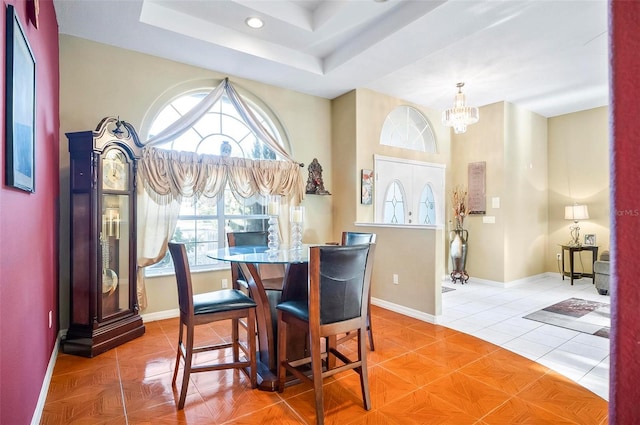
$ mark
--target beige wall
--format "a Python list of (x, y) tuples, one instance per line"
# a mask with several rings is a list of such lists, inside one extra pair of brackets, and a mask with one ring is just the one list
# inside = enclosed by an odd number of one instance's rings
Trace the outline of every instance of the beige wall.
[(547, 243), (547, 211), (548, 207), (547, 196), (548, 183), (547, 156), (547, 119), (541, 116), (506, 102), (505, 107), (504, 174), (504, 206), (503, 215), (505, 223), (504, 246), (504, 282), (510, 282), (544, 273)]
[(356, 92), (355, 90), (336, 98), (332, 102), (332, 167), (335, 184), (330, 188), (334, 202), (334, 208), (332, 213), (334, 228), (332, 241), (339, 241), (342, 230), (348, 230), (356, 220), (356, 207), (359, 203), (357, 200), (359, 183), (357, 169), (357, 142), (356, 126), (357, 121)]
[[(69, 298), (69, 229), (69, 160), (68, 147), (64, 133), (94, 129), (104, 116), (118, 116), (134, 125), (138, 129), (142, 128), (147, 113), (156, 100), (165, 98), (167, 92), (190, 81), (198, 80), (215, 84), (226, 75), (69, 36), (60, 35), (60, 126), (61, 130), (60, 159), (61, 227), (60, 294), (61, 328), (68, 326)], [(237, 87), (253, 94), (268, 105), (286, 129), (295, 159), (307, 165), (316, 157), (323, 166), (325, 185), (330, 189), (333, 185), (331, 159), (331, 132), (330, 101), (324, 99), (247, 80), (228, 76)], [(323, 242), (332, 238), (332, 198), (307, 196), (302, 203), (307, 209), (304, 241), (311, 243)], [(159, 278), (149, 278), (147, 282), (149, 305), (143, 314), (173, 309), (177, 308), (175, 282), (173, 276)], [(197, 274), (195, 286), (200, 290), (219, 286), (221, 278), (229, 278), (228, 271)], [(306, 166), (302, 171), (306, 182)]]
[[(487, 216), (495, 216), (495, 224), (483, 224), (483, 215), (469, 215), (464, 222), (464, 227), (469, 231), (467, 269), (470, 276), (504, 283), (504, 243), (505, 221), (504, 213), (505, 193), (504, 122), (505, 112), (503, 103), (496, 103), (480, 108), (480, 121), (468, 127), (466, 133), (452, 136), (451, 162), (452, 178), (450, 188), (460, 185), (468, 186), (468, 163), (486, 161), (486, 178)], [(501, 208), (493, 209), (490, 202), (493, 197), (500, 197)], [(448, 198), (448, 212), (451, 219), (451, 200)]]
[[(376, 233), (377, 237), (371, 294), (373, 298), (434, 316), (441, 314), (441, 280), (444, 269), (443, 262), (443, 230), (402, 227), (380, 226), (358, 226), (355, 231)], [(398, 284), (393, 283), (393, 274), (398, 275)]]
[[(546, 270), (558, 272), (556, 256), (561, 250), (559, 245), (567, 243), (570, 239), (569, 227), (573, 222), (564, 220), (564, 207), (577, 202), (588, 206), (590, 218), (579, 223), (582, 242), (586, 233), (595, 233), (600, 252), (610, 248), (610, 197), (609, 176), (610, 172), (609, 153), (609, 110), (606, 106), (585, 111), (549, 118), (548, 153), (549, 183), (548, 200), (549, 207), (548, 234), (548, 247), (546, 259)], [(591, 254), (581, 253), (582, 264), (588, 273), (591, 269)]]
[[(468, 164), (472, 162), (486, 162), (486, 197), (487, 207), (485, 215), (470, 215), (464, 222), (469, 232), (467, 270), (472, 277), (499, 282), (510, 282), (545, 272), (547, 191), (547, 122), (545, 118), (505, 102), (480, 107), (480, 121), (470, 126), (465, 134), (453, 135), (452, 150), (453, 185), (462, 184), (468, 187)], [(493, 208), (492, 198), (497, 198), (500, 207)], [(485, 223), (484, 218), (495, 218), (495, 223)]]

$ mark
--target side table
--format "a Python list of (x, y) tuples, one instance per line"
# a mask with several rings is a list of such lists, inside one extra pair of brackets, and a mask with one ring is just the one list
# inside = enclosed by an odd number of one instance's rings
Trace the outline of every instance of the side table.
[[(562, 280), (566, 276), (570, 276), (571, 285), (573, 285), (574, 278), (591, 277), (595, 284), (595, 274), (593, 271), (593, 264), (597, 260), (598, 256), (598, 246), (583, 245), (579, 246), (561, 245), (562, 249)], [(582, 251), (590, 251), (592, 254), (592, 273), (574, 273), (574, 253)], [(569, 251), (569, 271), (565, 271), (565, 251)]]

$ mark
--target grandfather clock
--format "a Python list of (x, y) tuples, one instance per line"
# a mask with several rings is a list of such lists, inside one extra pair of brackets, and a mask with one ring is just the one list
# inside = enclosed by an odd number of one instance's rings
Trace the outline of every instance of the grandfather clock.
[(142, 146), (132, 125), (111, 116), (100, 121), (95, 131), (67, 133), (70, 156), (71, 249), (70, 256), (70, 323), (66, 337), (62, 342), (63, 352), (88, 357), (95, 356), (144, 334), (145, 329), (139, 313), (136, 284), (136, 210), (135, 181), (136, 169)]

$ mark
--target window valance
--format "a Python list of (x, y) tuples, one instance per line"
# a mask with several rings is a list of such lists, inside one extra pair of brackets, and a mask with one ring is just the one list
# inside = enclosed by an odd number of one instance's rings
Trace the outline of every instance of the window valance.
[(257, 160), (182, 152), (146, 147), (139, 165), (138, 175), (146, 192), (157, 204), (164, 205), (174, 201), (179, 201), (184, 197), (215, 197), (223, 191), (227, 183), (234, 194), (246, 198), (256, 194), (279, 194), (297, 203), (302, 200), (304, 187), (299, 164), (291, 161)]

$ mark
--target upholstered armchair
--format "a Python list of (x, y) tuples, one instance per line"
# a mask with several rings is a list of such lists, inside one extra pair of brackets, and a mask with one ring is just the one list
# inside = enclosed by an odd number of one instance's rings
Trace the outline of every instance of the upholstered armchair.
[(595, 286), (599, 294), (604, 295), (608, 295), (609, 293), (610, 278), (609, 255), (609, 251), (605, 251), (601, 253), (599, 260), (595, 261), (593, 266), (595, 277)]

